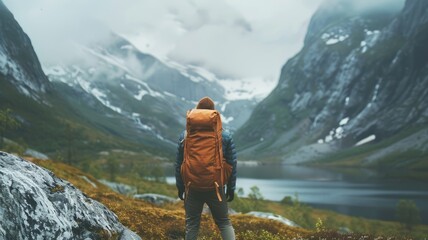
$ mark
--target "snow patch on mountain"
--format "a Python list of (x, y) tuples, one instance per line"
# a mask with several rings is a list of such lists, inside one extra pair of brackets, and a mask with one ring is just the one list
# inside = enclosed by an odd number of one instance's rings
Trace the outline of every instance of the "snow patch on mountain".
[(207, 81), (214, 81), (217, 79), (215, 75), (207, 70), (203, 68), (193, 65), (184, 65), (166, 58), (160, 60), (167, 66), (174, 69), (178, 70), (182, 75), (187, 77), (191, 80), (198, 83), (200, 82)]
[(20, 66), (7, 55), (1, 46), (0, 47), (0, 74), (7, 76), (9, 75), (13, 77), (18, 83), (18, 90), (22, 93), (29, 97), (31, 97), (35, 99), (37, 99), (37, 97), (32, 95), (27, 88), (37, 91), (38, 91), (38, 87), (31, 81), (27, 79), (23, 71), (22, 71)]
[[(140, 96), (142, 94), (141, 98), (146, 94), (152, 95), (150, 96), (157, 98), (155, 97), (160, 97), (164, 98), (164, 95), (161, 93), (152, 89), (147, 83), (142, 80), (132, 76), (128, 74), (126, 74), (125, 77), (126, 79), (134, 81), (144, 86), (147, 90), (148, 91), (142, 90), (140, 90), (140, 93), (136, 96)], [(143, 91), (145, 91), (144, 95), (143, 92)]]
[(327, 45), (332, 45), (345, 41), (348, 37), (349, 39), (349, 34), (345, 34), (343, 30), (341, 29), (337, 31), (339, 32), (334, 33), (336, 32), (324, 33), (321, 37), (321, 38), (325, 43)]
[[(103, 52), (106, 54), (102, 54), (92, 49), (88, 48), (84, 46), (80, 46), (83, 50), (97, 57), (102, 60), (123, 70), (129, 72), (129, 69), (127, 68), (123, 59), (118, 58), (112, 55), (105, 51)], [(101, 50), (102, 52), (102, 49), (98, 49)]]
[(275, 78), (270, 79), (259, 77), (239, 78), (241, 79), (229, 78), (220, 78), (214, 73), (202, 67), (194, 65), (184, 65), (169, 59), (162, 59), (162, 62), (166, 65), (179, 71), (183, 75), (187, 77), (193, 81), (198, 83), (206, 81), (209, 82), (216, 82), (220, 84), (226, 91), (225, 97), (228, 101), (243, 100), (248, 100), (253, 99), (260, 100), (267, 96), (273, 89), (277, 83)]
[(221, 79), (217, 80), (226, 90), (225, 98), (229, 101), (244, 100), (254, 99), (259, 101), (268, 95), (272, 91), (275, 86), (276, 82), (274, 80), (268, 79), (259, 78), (255, 77), (256, 78), (234, 79)]
[(95, 97), (95, 98), (105, 106), (114, 111), (120, 114), (121, 112), (122, 114), (122, 109), (111, 104), (111, 103), (108, 99), (107, 95), (101, 91), (101, 90), (91, 86), (91, 83), (88, 81), (79, 76), (77, 76), (76, 80), (77, 82), (81, 87), (84, 90), (88, 93)]
[(365, 29), (364, 31), (365, 33), (365, 38), (360, 44), (362, 54), (363, 53), (364, 53), (370, 48), (374, 46), (377, 42), (380, 36), (380, 33), (382, 33), (378, 30), (373, 30), (373, 31)]
[(361, 140), (355, 144), (355, 146), (359, 146), (375, 140), (376, 138), (376, 136), (375, 135), (371, 135)]

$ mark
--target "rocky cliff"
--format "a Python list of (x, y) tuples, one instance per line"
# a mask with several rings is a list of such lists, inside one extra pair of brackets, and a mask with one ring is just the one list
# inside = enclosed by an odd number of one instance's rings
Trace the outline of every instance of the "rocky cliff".
[(123, 240), (142, 239), (129, 230), (120, 223), (116, 215), (100, 203), (90, 199), (68, 182), (55, 177), (53, 173), (23, 159), (0, 151), (0, 239), (119, 239)]
[[(428, 2), (423, 0), (407, 1), (401, 11), (397, 13), (380, 9), (369, 11), (359, 11), (353, 8), (353, 1), (330, 0), (325, 2), (314, 15), (309, 26), (303, 49), (283, 66), (278, 85), (270, 95), (257, 106), (250, 119), (237, 134), (238, 145), (242, 146), (244, 156), (250, 157), (280, 159), (291, 164), (330, 157), (338, 152), (351, 151), (361, 145), (371, 145), (370, 154), (362, 159), (363, 164), (371, 163), (384, 160), (394, 154), (415, 151), (415, 160), (420, 161), (428, 150), (425, 144), (428, 140), (426, 129), (428, 121), (428, 49), (425, 44), (428, 40)], [(420, 139), (412, 147), (411, 139)]]
[(0, 77), (12, 81), (22, 93), (32, 96), (37, 96), (37, 93), (44, 92), (48, 89), (48, 81), (42, 70), (40, 63), (35, 53), (30, 40), (16, 21), (13, 16), (5, 6), (1, 0), (0, 2)]

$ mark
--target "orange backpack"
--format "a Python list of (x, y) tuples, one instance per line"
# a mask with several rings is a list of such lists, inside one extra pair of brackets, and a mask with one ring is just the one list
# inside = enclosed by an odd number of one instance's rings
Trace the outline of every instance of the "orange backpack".
[(223, 157), (222, 142), (222, 125), (219, 111), (204, 109), (193, 109), (187, 112), (186, 132), (184, 142), (184, 159), (181, 168), (181, 173), (186, 189), (186, 196), (190, 188), (202, 191), (216, 189), (217, 194), (219, 201), (223, 201), (219, 192), (219, 188), (225, 186), (233, 168), (227, 163)]

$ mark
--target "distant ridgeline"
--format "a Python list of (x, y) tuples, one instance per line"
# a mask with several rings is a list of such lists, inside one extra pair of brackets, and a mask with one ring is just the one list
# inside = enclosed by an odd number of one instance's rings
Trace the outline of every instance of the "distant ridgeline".
[(189, 109), (195, 107), (195, 103), (202, 97), (209, 95), (218, 102), (217, 108), (222, 110), (224, 121), (229, 128), (235, 129), (242, 125), (248, 118), (256, 102), (254, 99), (229, 99), (225, 88), (213, 74), (197, 66), (186, 66), (157, 59), (153, 56), (141, 52), (127, 40), (114, 33), (105, 33), (106, 38), (86, 45), (73, 45), (76, 61), (67, 63), (61, 62), (43, 63), (43, 69), (28, 37), (3, 3), (0, 0), (0, 68), (0, 109), (6, 108), (11, 109), (14, 116), (22, 125), (18, 130), (5, 132), (7, 137), (51, 156), (71, 152), (78, 154), (94, 153), (112, 148), (139, 151), (143, 150), (157, 155), (174, 156), (175, 144), (179, 134), (185, 127), (185, 112)]
[(237, 142), (243, 158), (270, 161), (282, 161), (286, 163), (299, 163), (313, 161), (322, 164), (403, 167), (419, 169), (428, 169), (427, 157), (428, 149), (428, 1), (420, 0), (408, 0), (401, 11), (397, 12), (382, 8), (363, 11), (353, 8), (357, 1), (337, 0), (329, 0), (322, 4), (311, 20), (302, 50), (294, 57), (287, 61), (282, 70), (278, 85), (268, 97), (258, 104), (250, 118), (236, 134)]

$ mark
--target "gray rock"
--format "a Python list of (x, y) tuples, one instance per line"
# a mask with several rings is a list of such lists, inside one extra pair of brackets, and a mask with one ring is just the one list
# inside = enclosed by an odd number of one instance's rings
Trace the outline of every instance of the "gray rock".
[(163, 195), (159, 194), (147, 193), (145, 194), (136, 194), (135, 193), (134, 198), (144, 200), (150, 202), (154, 204), (159, 205), (167, 203), (172, 203), (177, 202), (177, 199), (176, 199)]
[(119, 239), (140, 239), (137, 235), (133, 234), (120, 223), (116, 215), (100, 203), (87, 197), (83, 193), (68, 182), (58, 178), (51, 172), (30, 162), (13, 155), (0, 151), (0, 239), (103, 239), (104, 235), (110, 236), (117, 234), (123, 236)]
[(114, 191), (124, 195), (132, 195), (136, 194), (137, 190), (137, 188), (136, 187), (120, 183), (119, 183), (108, 181), (104, 179), (97, 180), (110, 188)]
[(48, 156), (35, 150), (31, 149), (27, 149), (24, 153), (24, 155), (30, 156), (38, 159), (44, 160), (48, 160), (49, 158)]
[(296, 227), (301, 227), (292, 221), (282, 216), (275, 214), (267, 212), (264, 212), (252, 211), (248, 213), (246, 214), (249, 215), (257, 217), (278, 221), (289, 226)]
[[(428, 19), (428, 1), (421, 0), (407, 1), (403, 9), (393, 12), (383, 9), (376, 9), (376, 14), (367, 15), (352, 11), (353, 5), (358, 1), (336, 0), (326, 0), (314, 15), (309, 26), (303, 49), (294, 57), (287, 62), (282, 69), (278, 85), (267, 98), (258, 105), (245, 125), (236, 132), (235, 137), (238, 146), (242, 146), (241, 157), (254, 160), (271, 159), (281, 159), (288, 163), (298, 163), (323, 159), (338, 152), (352, 151), (357, 143), (372, 136), (373, 141), (367, 144), (379, 143), (394, 138), (404, 151), (408, 145), (420, 145), (411, 149), (423, 154), (427, 152), (421, 141), (411, 138), (404, 140), (409, 134), (408, 129), (415, 129), (415, 136), (422, 136), (428, 125), (428, 51), (426, 45), (428, 34), (426, 26)], [(367, 162), (375, 162), (391, 152), (393, 148), (386, 149), (378, 144), (378, 154), (372, 154)], [(311, 147), (317, 144), (328, 144), (331, 151), (311, 151)], [(388, 163), (396, 167), (395, 163)]]
[(121, 235), (119, 240), (141, 240), (141, 239), (138, 235), (127, 228), (125, 228)]

